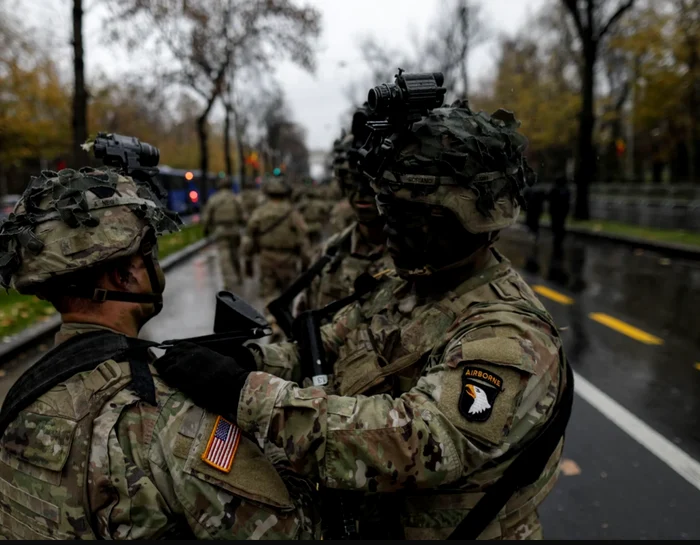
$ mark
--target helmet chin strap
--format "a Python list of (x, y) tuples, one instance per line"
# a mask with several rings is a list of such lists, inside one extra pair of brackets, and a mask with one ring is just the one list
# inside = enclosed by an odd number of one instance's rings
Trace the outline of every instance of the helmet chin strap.
[(78, 298), (88, 299), (96, 302), (115, 301), (133, 303), (145, 303), (155, 305), (155, 316), (162, 310), (163, 304), (162, 292), (164, 287), (162, 285), (156, 270), (155, 260), (151, 247), (141, 251), (151, 288), (151, 293), (135, 293), (112, 290), (108, 290), (101, 288), (84, 288), (74, 285), (66, 288), (63, 294)]

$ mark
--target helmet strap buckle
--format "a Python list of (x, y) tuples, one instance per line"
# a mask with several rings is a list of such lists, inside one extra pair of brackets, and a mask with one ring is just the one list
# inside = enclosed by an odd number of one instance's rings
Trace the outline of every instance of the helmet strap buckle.
[(94, 291), (93, 295), (92, 300), (98, 302), (105, 302), (107, 299), (107, 290), (100, 288), (95, 288)]

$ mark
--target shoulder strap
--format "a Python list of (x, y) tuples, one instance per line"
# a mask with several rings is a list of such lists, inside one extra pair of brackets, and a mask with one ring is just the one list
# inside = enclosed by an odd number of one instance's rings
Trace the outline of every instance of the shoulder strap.
[[(520, 452), (498, 481), (490, 487), (482, 498), (453, 531), (447, 539), (454, 540), (476, 539), (495, 518), (516, 491), (535, 482), (543, 472), (548, 461), (556, 449), (565, 432), (570, 416), (573, 402), (574, 382), (573, 372), (561, 349), (560, 353), (565, 369), (566, 382), (554, 410), (553, 416), (540, 431)], [(561, 383), (564, 372), (560, 376)]]
[(19, 414), (24, 409), (45, 393), (76, 374), (94, 369), (106, 360), (119, 357), (129, 361), (131, 374), (131, 386), (142, 399), (155, 406), (155, 387), (148, 365), (148, 348), (157, 346), (157, 343), (129, 337), (107, 331), (96, 331), (75, 336), (50, 351), (20, 376), (8, 393), (3, 403), (0, 413), (0, 438), (4, 433), (7, 427)]
[(294, 209), (292, 207), (291, 209), (275, 221), (266, 229), (258, 232), (258, 236), (263, 236), (271, 232), (285, 221), (292, 213)]

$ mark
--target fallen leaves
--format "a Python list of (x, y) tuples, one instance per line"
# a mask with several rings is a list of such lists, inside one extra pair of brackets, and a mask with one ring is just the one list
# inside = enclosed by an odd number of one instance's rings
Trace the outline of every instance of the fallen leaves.
[(560, 465), (560, 469), (563, 475), (567, 476), (571, 476), (580, 475), (581, 471), (580, 467), (574, 460), (562, 458)]

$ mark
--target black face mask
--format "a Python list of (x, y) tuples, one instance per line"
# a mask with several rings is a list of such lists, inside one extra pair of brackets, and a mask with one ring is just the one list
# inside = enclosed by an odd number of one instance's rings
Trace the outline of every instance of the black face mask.
[(368, 225), (381, 220), (375, 199), (375, 194), (366, 178), (360, 174), (356, 174), (345, 171), (342, 180), (344, 191), (358, 219), (359, 223)]
[(396, 199), (390, 192), (378, 194), (376, 198), (379, 211), (385, 219), (385, 229), (388, 239), (388, 248), (397, 269), (403, 276), (422, 275), (442, 269), (468, 257), (485, 244), (488, 240), (488, 235), (474, 235), (467, 232), (461, 224), (455, 214), (446, 208)]

